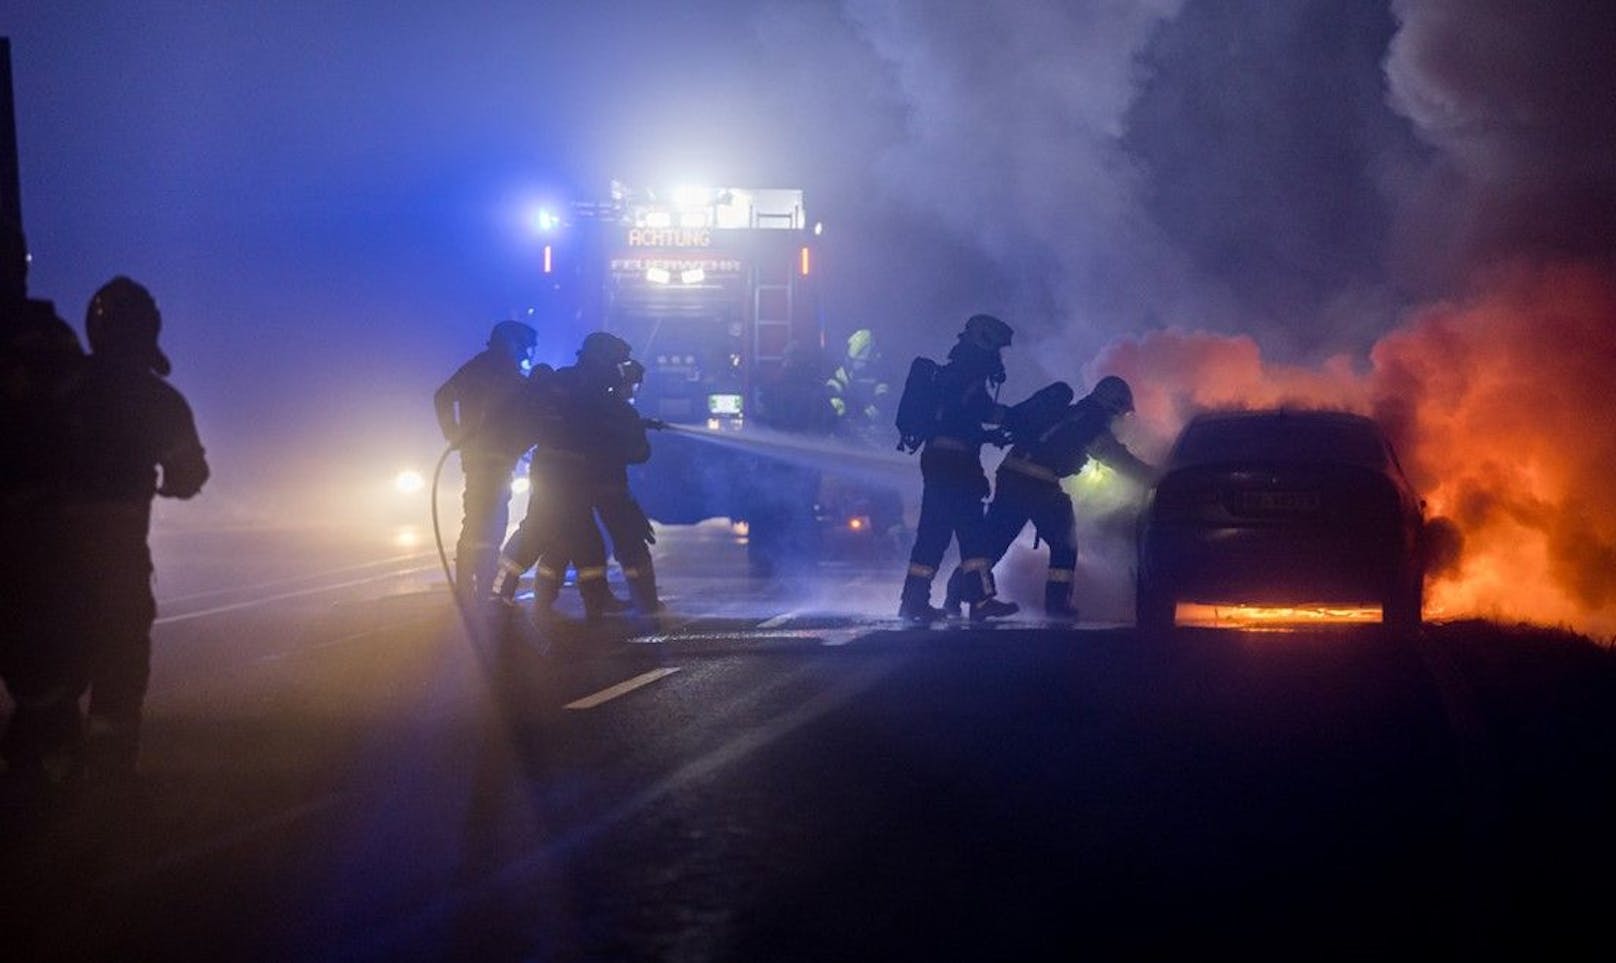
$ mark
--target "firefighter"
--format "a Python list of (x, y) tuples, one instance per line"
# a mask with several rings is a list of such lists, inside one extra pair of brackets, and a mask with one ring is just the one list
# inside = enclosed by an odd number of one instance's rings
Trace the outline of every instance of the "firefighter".
[(0, 224), (0, 523), (10, 547), (0, 554), (0, 675), (14, 706), (0, 745), (9, 779), (28, 779), (59, 786), (77, 776), (82, 726), (79, 711), (79, 639), (66, 617), (76, 608), (75, 578), (64, 533), (63, 485), (71, 478), (71, 467), (62, 461), (68, 421), (64, 400), (82, 378), (86, 361), (78, 336), (49, 302), (28, 297), (26, 240), (14, 221)]
[(491, 414), (509, 403), (525, 384), (537, 341), (536, 332), (526, 324), (506, 319), (493, 325), (485, 349), (461, 366), (434, 394), (434, 408), (445, 440), (459, 450), (464, 479), (462, 524), (456, 547), (455, 587), (467, 603), (491, 594), (498, 552), (507, 531), (511, 477), (522, 451), (513, 451), (497, 431), (487, 430)]
[[(890, 407), (894, 400), (884, 367), (884, 359), (871, 329), (861, 328), (848, 337), (843, 361), (824, 383), (837, 418), (836, 432), (839, 436), (863, 447), (876, 448), (884, 442), (892, 422)], [(832, 475), (825, 483), (825, 499), (831, 504), (855, 503), (854, 513), (868, 515), (873, 532), (879, 533), (883, 545), (900, 552), (904, 525), (902, 496), (896, 488), (859, 483)]]
[(1106, 376), (1083, 398), (1049, 418), (1029, 418), (1016, 433), (1016, 441), (996, 472), (995, 494), (987, 512), (978, 553), (964, 560), (960, 567), (964, 598), (972, 603), (973, 618), (991, 615), (981, 602), (992, 599), (996, 592), (990, 573), (1029, 520), (1034, 524), (1038, 538), (1050, 545), (1043, 611), (1052, 618), (1075, 619), (1078, 614), (1071, 597), (1077, 558), (1075, 515), (1071, 499), (1061, 485), (1061, 480), (1080, 471), (1090, 456), (1144, 485), (1149, 483), (1156, 470), (1132, 454), (1113, 434), (1113, 424), (1134, 409), (1131, 388), (1121, 377)]
[(824, 384), (842, 432), (858, 436), (868, 436), (885, 426), (891, 390), (880, 369), (882, 357), (872, 331), (866, 328), (855, 331), (847, 340), (845, 355), (841, 363)]
[[(822, 480), (820, 471), (812, 467), (762, 455), (747, 467), (748, 560), (753, 575), (770, 578), (782, 570), (812, 566), (819, 558), (818, 505)], [(836, 414), (823, 377), (822, 354), (816, 347), (794, 340), (784, 349), (782, 363), (775, 376), (758, 387), (757, 423), (773, 430), (823, 438), (831, 434), (836, 424)]]
[[(979, 457), (982, 444), (994, 439), (1009, 410), (997, 402), (997, 392), (1005, 377), (1001, 351), (1012, 343), (1013, 330), (1005, 322), (989, 314), (970, 316), (943, 366), (938, 369), (928, 388), (929, 409), (934, 413), (922, 434), (921, 464), (923, 491), (917, 531), (900, 600), (900, 617), (929, 624), (946, 614), (930, 604), (930, 587), (950, 541), (957, 538), (963, 558), (976, 558), (989, 485)], [(973, 604), (973, 613), (982, 617), (1012, 614), (1018, 607), (985, 594)], [(979, 577), (991, 582), (991, 569)]]
[(101, 287), (88, 304), (85, 327), (91, 351), (83, 379), (68, 405), (72, 417), (70, 449), (77, 462), (69, 488), (68, 547), (84, 564), (78, 589), (76, 626), (86, 639), (89, 700), (86, 727), (86, 765), (91, 776), (121, 777), (134, 774), (138, 755), (143, 704), (150, 676), (151, 630), (156, 615), (148, 538), (153, 496), (188, 499), (199, 493), (210, 473), (188, 402), (165, 380), (172, 366), (157, 344), (162, 320), (154, 299), (142, 285), (120, 275)]
[(652, 451), (647, 434), (648, 423), (633, 406), (633, 397), (645, 376), (645, 367), (633, 358), (620, 365), (621, 381), (601, 408), (597, 437), (599, 444), (588, 460), (594, 499), (594, 509), (611, 542), (611, 548), (628, 585), (630, 601), (639, 617), (653, 616), (663, 608), (657, 594), (654, 565), (649, 546), (656, 541), (652, 525), (629, 487), (627, 465), (647, 462)]
[(532, 456), (532, 495), (528, 517), (506, 546), (500, 564), (505, 573), (519, 574), (536, 560), (534, 584), (535, 615), (541, 618), (552, 612), (569, 564), (574, 568), (586, 618), (593, 621), (627, 606), (611, 593), (607, 583), (606, 546), (595, 517), (595, 483), (601, 462), (619, 456), (618, 438), (604, 430), (631, 352), (628, 343), (606, 332), (593, 332), (585, 338), (574, 365), (559, 369), (547, 377), (547, 408), (551, 426), (548, 436), (541, 439)]

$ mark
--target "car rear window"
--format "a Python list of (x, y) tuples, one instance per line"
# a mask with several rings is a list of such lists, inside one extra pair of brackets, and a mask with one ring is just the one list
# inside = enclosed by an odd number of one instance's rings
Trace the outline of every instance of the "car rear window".
[(1170, 460), (1173, 467), (1239, 462), (1324, 462), (1353, 464), (1380, 470), (1387, 466), (1386, 446), (1377, 426), (1366, 420), (1295, 413), (1210, 419), (1192, 422), (1183, 432)]

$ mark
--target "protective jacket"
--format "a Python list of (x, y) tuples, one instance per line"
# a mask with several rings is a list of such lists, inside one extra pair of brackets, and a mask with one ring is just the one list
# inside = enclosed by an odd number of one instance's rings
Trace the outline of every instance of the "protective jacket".
[(850, 363), (843, 363), (825, 383), (825, 389), (836, 415), (844, 422), (860, 428), (881, 423), (884, 410), (890, 402), (891, 387), (888, 382), (869, 370), (855, 371)]
[(993, 439), (1009, 410), (998, 403), (988, 385), (1002, 378), (1003, 369), (999, 356), (962, 342), (951, 349), (948, 362), (938, 371), (937, 384), (940, 406), (936, 430), (927, 442), (927, 448), (956, 448), (962, 446), (976, 453), (982, 444)]
[(1113, 434), (1110, 427), (1113, 416), (1090, 397), (1085, 397), (1067, 408), (1060, 416), (1037, 432), (1029, 432), (1013, 446), (1001, 468), (1015, 470), (1053, 482), (1081, 471), (1091, 456), (1096, 457), (1108, 466), (1138, 480), (1147, 479), (1153, 470), (1129, 451)]
[(470, 359), (439, 387), (434, 396), (436, 415), (445, 439), (461, 445), (462, 451), (517, 456), (520, 452), (506, 452), (507, 444), (482, 430), (492, 412), (502, 410), (528, 381), (518, 363), (503, 349), (489, 348)]
[(155, 494), (189, 499), (200, 490), (210, 474), (190, 407), (181, 394), (147, 367), (94, 355), (86, 360), (82, 381), (68, 406), (72, 451), (77, 464), (65, 487), (75, 501), (121, 500), (148, 506)]

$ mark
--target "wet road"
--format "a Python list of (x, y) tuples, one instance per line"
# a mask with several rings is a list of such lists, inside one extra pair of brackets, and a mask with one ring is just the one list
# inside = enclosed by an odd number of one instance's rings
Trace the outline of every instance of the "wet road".
[(470, 635), (447, 601), (435, 552), (394, 534), (254, 532), (164, 533), (156, 538), (160, 607), (141, 790), (128, 794), (90, 793), (59, 813), (10, 807), (3, 833), (9, 959), (730, 959), (1132, 957), (1214, 949), (1290, 956), (1551, 951), (1597, 931), (1604, 887), (1579, 880), (1609, 870), (1616, 680), (1609, 654), (1554, 634), (1436, 625), (1420, 639), (1388, 639), (1363, 626), (1295, 634), (1186, 630), (1168, 639), (1141, 639), (1126, 625), (1047, 626), (1029, 618), (987, 628), (910, 629), (889, 618), (902, 565), (838, 562), (787, 584), (746, 579), (743, 550), (724, 526), (667, 531), (657, 549), (671, 611), (658, 626), (504, 623)]

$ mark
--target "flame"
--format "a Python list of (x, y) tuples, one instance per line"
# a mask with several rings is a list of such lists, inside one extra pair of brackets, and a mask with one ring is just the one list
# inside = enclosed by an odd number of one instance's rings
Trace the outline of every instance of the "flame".
[(1179, 625), (1231, 628), (1256, 631), (1278, 631), (1316, 625), (1379, 623), (1382, 611), (1377, 607), (1279, 607), (1236, 605), (1214, 605), (1194, 603), (1179, 603), (1175, 623)]
[(1141, 432), (1160, 450), (1194, 411), (1210, 407), (1331, 406), (1373, 415), (1388, 428), (1407, 474), (1427, 499), (1429, 516), (1449, 519), (1463, 542), (1456, 559), (1440, 566), (1428, 588), (1427, 617), (1483, 617), (1565, 625), (1600, 636), (1616, 632), (1616, 490), (1607, 467), (1616, 463), (1616, 424), (1608, 413), (1616, 380), (1616, 279), (1606, 266), (1577, 264), (1515, 265), (1493, 272), (1464, 300), (1425, 306), (1374, 346), (1363, 369), (1341, 355), (1313, 369), (1265, 362), (1252, 338), (1170, 330), (1115, 342), (1094, 362), (1094, 373), (1120, 373), (1134, 385)]

